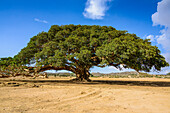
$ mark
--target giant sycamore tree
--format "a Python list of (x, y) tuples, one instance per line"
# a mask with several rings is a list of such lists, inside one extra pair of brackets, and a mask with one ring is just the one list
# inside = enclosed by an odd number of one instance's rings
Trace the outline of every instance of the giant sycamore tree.
[[(127, 31), (123, 31), (117, 30), (110, 26), (105, 26), (91, 25), (93, 26), (85, 25), (64, 25), (60, 26), (56, 25), (53, 25), (48, 32), (42, 32), (35, 36), (31, 38), (27, 46), (22, 49), (17, 55), (12, 58), (1, 59), (0, 64), (3, 69), (9, 69), (9, 66), (14, 68), (11, 69), (17, 71), (19, 66), (20, 67), (28, 68), (34, 65), (33, 69), (35, 73), (37, 73), (48, 70), (67, 70), (72, 72), (76, 74), (77, 80), (89, 80), (90, 73), (89, 70), (95, 66), (100, 67), (113, 66), (119, 69), (124, 68), (129, 68), (133, 69), (137, 71), (144, 71), (148, 72), (152, 69), (153, 70), (160, 71), (162, 67), (169, 66), (164, 57), (160, 55), (160, 51), (157, 46), (152, 46), (150, 41), (147, 39), (142, 39), (134, 34), (127, 33)], [(4, 63), (4, 61), (7, 62), (9, 63)], [(22, 70), (22, 68), (19, 69)]]

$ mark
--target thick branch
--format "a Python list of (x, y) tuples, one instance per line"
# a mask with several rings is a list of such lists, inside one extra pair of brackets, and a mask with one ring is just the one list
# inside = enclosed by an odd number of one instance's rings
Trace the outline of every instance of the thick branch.
[(39, 69), (36, 70), (37, 73), (48, 70), (66, 70), (71, 71), (75, 73), (76, 71), (77, 70), (73, 67), (69, 66), (62, 66), (58, 67), (47, 65), (48, 66), (44, 66)]

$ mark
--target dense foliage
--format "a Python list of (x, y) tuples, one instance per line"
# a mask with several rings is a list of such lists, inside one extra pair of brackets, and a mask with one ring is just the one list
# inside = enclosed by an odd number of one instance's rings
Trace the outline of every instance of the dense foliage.
[[(125, 68), (131, 68), (137, 71), (144, 71), (149, 72), (152, 68), (155, 70), (160, 71), (162, 66), (163, 67), (170, 65), (166, 62), (164, 56), (160, 55), (160, 51), (157, 46), (152, 46), (148, 39), (144, 40), (138, 37), (134, 34), (127, 33), (127, 31), (123, 31), (117, 30), (110, 26), (99, 26), (95, 25), (91, 26), (87, 25), (65, 25), (59, 26), (57, 25), (53, 25), (48, 32), (44, 32), (40, 33), (36, 36), (32, 37), (26, 47), (21, 50), (13, 59), (17, 65), (23, 66), (27, 66), (35, 64), (35, 71), (38, 72), (52, 69), (57, 70), (66, 70), (71, 71), (76, 74), (78, 79), (88, 79), (89, 75), (90, 75), (89, 71), (92, 67), (96, 66), (100, 67), (113, 66), (121, 70), (121, 64)], [(2, 58), (0, 64), (4, 66)], [(8, 62), (4, 64), (8, 66), (12, 64), (8, 63)]]

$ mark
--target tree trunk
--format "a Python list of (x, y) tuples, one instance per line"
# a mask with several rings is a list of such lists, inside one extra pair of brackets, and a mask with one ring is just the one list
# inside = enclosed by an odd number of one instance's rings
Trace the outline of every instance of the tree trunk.
[(72, 72), (76, 74), (76, 79), (72, 79), (78, 81), (92, 81), (88, 78), (90, 77), (89, 68), (87, 66), (81, 67), (82, 66), (75, 68), (76, 67), (66, 66), (57, 67), (48, 65), (46, 66), (40, 67), (38, 70), (38, 68), (34, 71), (34, 75), (36, 75), (36, 73), (42, 72), (42, 71), (54, 69), (55, 70), (67, 70)]
[(74, 80), (83, 81), (92, 81), (89, 79), (90, 75), (89, 71), (86, 69), (82, 69), (82, 70), (76, 73), (76, 79)]

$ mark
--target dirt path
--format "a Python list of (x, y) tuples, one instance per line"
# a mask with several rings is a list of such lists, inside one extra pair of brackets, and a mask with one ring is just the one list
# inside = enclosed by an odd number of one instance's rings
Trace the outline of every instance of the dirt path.
[(120, 85), (98, 84), (78, 84), (56, 83), (37, 83), (15, 82), (1, 82), (0, 87), (0, 113), (170, 113), (170, 87), (161, 87), (139, 86)]

